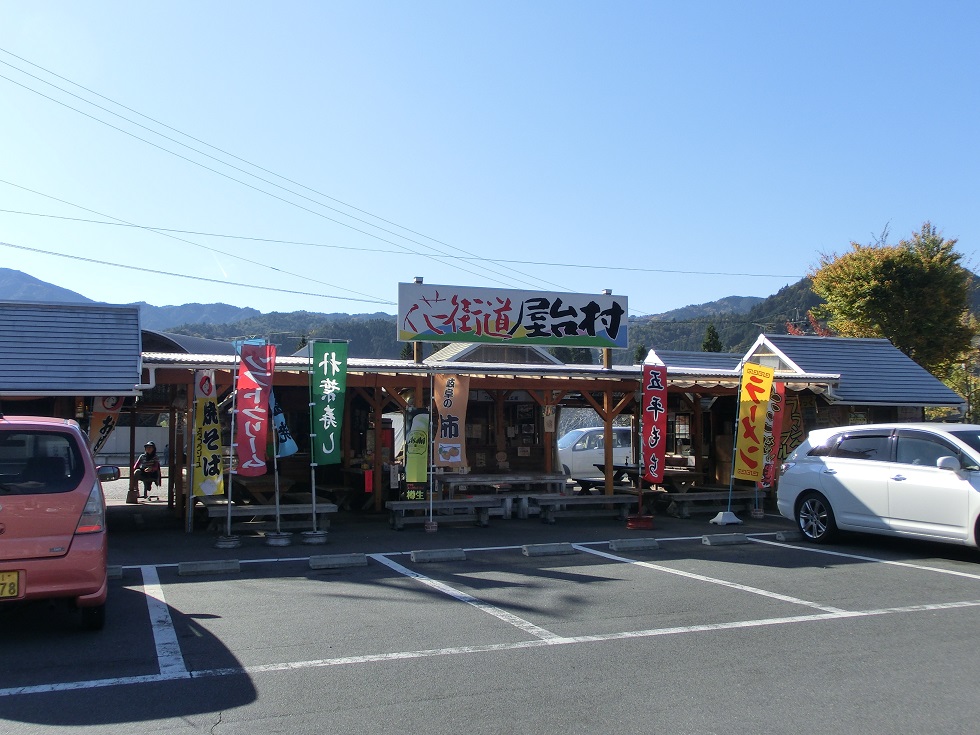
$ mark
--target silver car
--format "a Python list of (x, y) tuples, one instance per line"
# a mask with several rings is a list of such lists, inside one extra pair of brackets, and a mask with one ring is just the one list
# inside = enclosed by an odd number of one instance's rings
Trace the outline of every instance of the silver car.
[[(605, 463), (605, 433), (603, 427), (589, 427), (572, 430), (562, 436), (557, 443), (559, 459), (563, 472), (578, 482), (585, 489), (604, 481), (604, 477), (596, 465)], [(613, 465), (629, 465), (632, 457), (631, 429), (627, 427), (613, 427)]]
[(980, 514), (980, 425), (913, 423), (899, 423), (817, 429), (781, 464), (776, 503), (781, 514), (794, 521), (807, 539), (820, 543), (832, 540), (838, 530), (855, 531), (978, 546), (978, 518)]

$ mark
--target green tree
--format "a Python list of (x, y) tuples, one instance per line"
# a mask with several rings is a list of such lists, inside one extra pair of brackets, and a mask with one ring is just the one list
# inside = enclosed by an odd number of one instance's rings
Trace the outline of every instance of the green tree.
[(817, 317), (827, 319), (829, 328), (841, 336), (887, 338), (899, 349), (938, 377), (946, 378), (970, 347), (971, 340), (977, 331), (968, 309), (972, 274), (960, 265), (960, 255), (953, 250), (957, 240), (945, 240), (928, 221), (910, 238), (890, 247), (881, 240), (869, 246), (851, 242), (851, 251), (843, 255), (821, 255), (820, 266), (812, 274), (812, 289), (825, 302), (814, 311)]
[(634, 364), (642, 364), (646, 358), (650, 350), (643, 344), (638, 344), (634, 352)]
[(706, 352), (723, 352), (723, 346), (718, 332), (713, 323), (708, 325), (705, 331), (703, 341), (701, 347), (701, 351)]
[(568, 347), (557, 345), (548, 348), (551, 354), (566, 364), (595, 364), (592, 348), (584, 348)]

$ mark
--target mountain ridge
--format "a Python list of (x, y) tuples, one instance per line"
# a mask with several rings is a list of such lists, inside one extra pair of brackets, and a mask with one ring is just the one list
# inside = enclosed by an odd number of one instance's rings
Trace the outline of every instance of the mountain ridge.
[[(352, 357), (391, 359), (405, 356), (406, 346), (396, 340), (395, 316), (382, 312), (355, 314), (299, 311), (262, 313), (255, 309), (220, 303), (204, 304), (196, 303), (161, 307), (139, 302), (142, 328), (226, 341), (247, 336), (267, 336), (284, 351), (293, 352), (311, 338), (347, 339)], [(613, 351), (614, 363), (629, 364), (635, 361), (637, 353), (651, 347), (667, 350), (700, 351), (707, 326), (714, 325), (726, 351), (743, 352), (763, 330), (784, 333), (788, 321), (799, 323), (819, 301), (806, 278), (768, 297), (728, 296), (714, 301), (690, 305), (658, 314), (629, 317), (629, 349)], [(97, 303), (91, 299), (16, 270), (0, 267), (0, 292), (9, 300)], [(597, 351), (579, 350), (574, 358), (596, 363)], [(430, 352), (440, 345), (430, 345)]]

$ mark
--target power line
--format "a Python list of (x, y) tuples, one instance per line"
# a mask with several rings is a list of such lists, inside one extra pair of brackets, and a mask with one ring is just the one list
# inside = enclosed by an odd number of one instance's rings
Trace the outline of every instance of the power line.
[[(232, 169), (308, 201), (366, 225), (380, 230), (396, 237), (400, 237), (419, 246), (434, 249), (430, 246), (329, 206), (274, 182), (234, 165), (150, 128), (82, 97), (15, 66), (5, 61), (0, 60), (1, 63), (21, 73), (95, 107), (105, 112), (171, 142), (184, 147)], [(405, 249), (423, 257), (434, 257), (430, 254), (414, 251), (399, 243), (389, 241), (372, 233), (361, 230), (348, 224), (326, 216), (233, 177), (143, 138), (65, 103), (4, 75), (0, 77), (27, 90), (125, 134), (193, 164), (291, 205), (346, 227)], [(88, 89), (5, 50), (0, 50), (26, 62), (33, 66), (79, 87), (145, 118), (231, 157), (242, 161), (255, 168), (264, 171), (268, 170), (202, 141), (135, 111), (104, 96)], [(382, 218), (346, 204), (339, 202), (350, 208), (364, 213), (381, 221), (388, 222)], [(321, 196), (326, 196), (315, 190), (298, 183), (297, 185)], [(561, 288), (562, 287), (541, 279), (535, 279), (536, 281)], [(291, 183), (296, 183), (289, 179), (269, 171), (273, 175)], [(408, 228), (395, 224), (398, 228), (418, 234)], [(451, 257), (452, 253), (440, 253), (444, 257)], [(436, 239), (421, 235), (434, 242), (441, 242)], [(533, 285), (527, 281), (520, 281), (526, 285)], [(535, 278), (527, 274), (519, 274), (531, 278)], [(506, 276), (498, 271), (497, 275)], [(495, 282), (507, 285), (499, 280)], [(331, 197), (325, 197), (340, 202)], [(465, 272), (473, 273), (461, 268)], [(487, 274), (473, 274), (485, 276)]]
[[(165, 232), (278, 244), (294, 245), (384, 254), (406, 254), (401, 251), (385, 250), (311, 242), (197, 231), (132, 224), (121, 222), (111, 222), (15, 210), (0, 209), (0, 213), (6, 213), (79, 222), (109, 226), (138, 228), (156, 232)], [(433, 256), (434, 257), (454, 257), (458, 259), (484, 262), (511, 263), (559, 268), (660, 273), (682, 275), (694, 275), (772, 278), (803, 278), (797, 274), (774, 274), (684, 270), (627, 266), (616, 266), (570, 263), (558, 263), (543, 261), (532, 261), (482, 257), (452, 256)]]
[[(350, 204), (257, 164), (180, 130), (117, 101), (33, 62), (6, 49), (0, 48), (0, 51), (100, 98), (169, 130), (259, 170), (281, 179), (324, 198), (418, 236), (448, 247), (453, 247), (447, 243)], [(12, 65), (6, 64), (22, 73), (29, 74)], [(44, 83), (52, 84), (35, 76)], [(68, 90), (62, 90), (69, 94)]]
[(252, 284), (225, 281), (203, 277), (176, 273), (117, 263), (113, 263), (85, 257), (54, 252), (0, 241), (0, 246), (46, 255), (70, 259), (83, 262), (164, 276), (243, 288), (247, 288), (289, 294), (367, 303), (394, 305), (391, 301), (330, 295), (268, 287)]
[[(245, 257), (210, 247), (165, 232), (149, 231), (155, 234), (192, 245), (211, 252), (216, 253), (274, 271), (333, 288), (339, 288), (345, 291), (374, 299), (371, 295), (318, 280), (314, 278), (255, 261)], [(19, 189), (101, 216), (110, 218), (120, 223), (141, 229), (147, 229), (121, 219), (67, 201), (5, 180), (0, 178), (0, 182)]]

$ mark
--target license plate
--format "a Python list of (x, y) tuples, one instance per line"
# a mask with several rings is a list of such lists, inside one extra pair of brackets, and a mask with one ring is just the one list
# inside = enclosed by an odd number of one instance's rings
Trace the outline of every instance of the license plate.
[(0, 599), (15, 598), (19, 597), (21, 593), (19, 579), (19, 573), (16, 571), (0, 571)]

